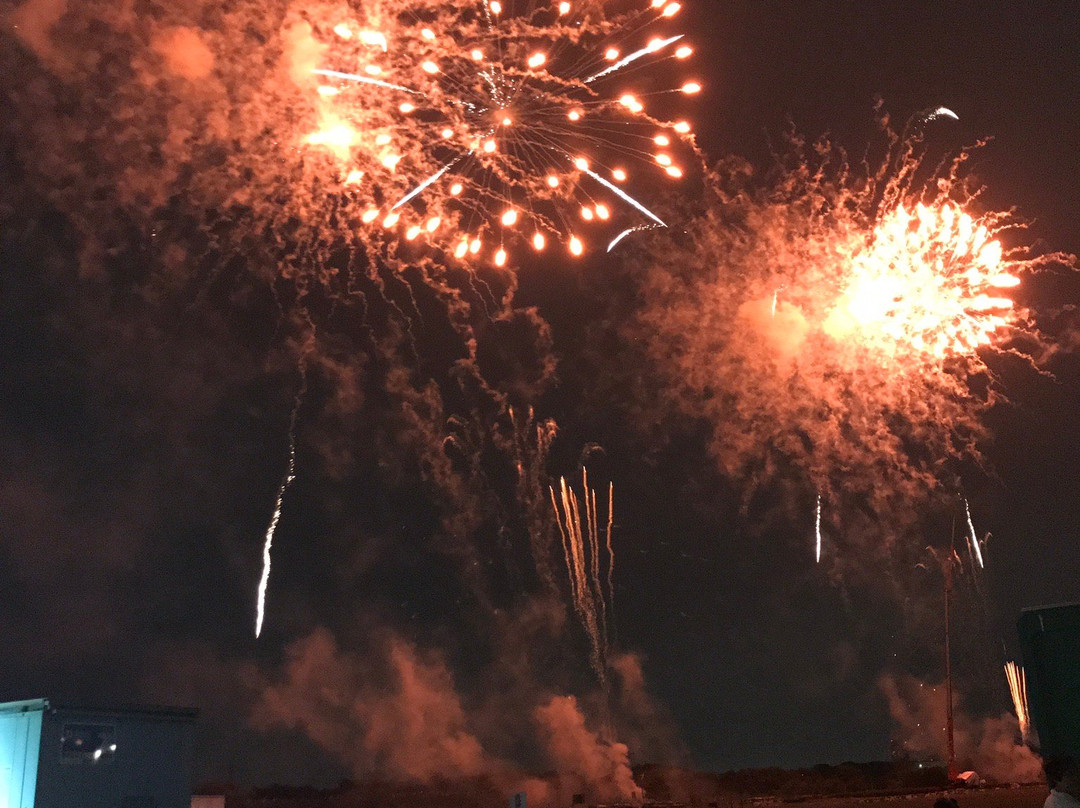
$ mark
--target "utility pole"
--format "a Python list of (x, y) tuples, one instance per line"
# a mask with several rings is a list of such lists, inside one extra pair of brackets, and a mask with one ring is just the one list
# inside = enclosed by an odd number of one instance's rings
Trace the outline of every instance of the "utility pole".
[(950, 781), (956, 780), (958, 775), (955, 759), (953, 703), (952, 692), (952, 674), (950, 640), (950, 609), (952, 585), (954, 553), (950, 547), (950, 552), (943, 566), (945, 625), (945, 641), (944, 645), (945, 657), (946, 685), (946, 729), (947, 751), (947, 776)]
[(949, 548), (944, 551), (938, 551), (933, 548), (928, 548), (940, 564), (943, 578), (944, 610), (944, 635), (946, 718), (946, 753), (947, 775), (950, 781), (956, 780), (959, 773), (957, 769), (955, 757), (952, 672), (951, 655), (951, 599), (954, 565), (959, 561), (951, 541)]

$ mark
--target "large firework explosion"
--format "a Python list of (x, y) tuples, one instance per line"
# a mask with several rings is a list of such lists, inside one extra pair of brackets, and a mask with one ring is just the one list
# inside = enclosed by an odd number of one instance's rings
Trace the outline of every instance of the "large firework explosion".
[(465, 2), (395, 1), (329, 11), (309, 32), (310, 71), (319, 78), (318, 129), (305, 137), (308, 146), (324, 148), (341, 162), (337, 175), (345, 186), (368, 186), (377, 201), (362, 212), (363, 222), (401, 233), (406, 240), (437, 239), (451, 247), (455, 256), (506, 265), (509, 247), (522, 240), (541, 252), (554, 239), (573, 255), (581, 255), (594, 232), (608, 245), (637, 230), (667, 225), (633, 193), (656, 186), (657, 179), (680, 180), (685, 174), (679, 158), (692, 150), (690, 123), (661, 118), (673, 108), (667, 94), (696, 94), (701, 85), (688, 80), (673, 88), (673, 69), (664, 62), (678, 63), (693, 54), (681, 33), (670, 30), (681, 4), (664, 0), (610, 3), (522, 0)]
[(745, 163), (730, 160), (710, 176), (711, 201), (681, 239), (656, 238), (641, 296), (647, 304), (629, 333), (647, 336), (651, 358), (666, 380), (668, 398), (679, 409), (711, 424), (712, 452), (730, 478), (743, 481), (748, 492), (764, 481), (800, 475), (807, 494), (807, 524), (814, 522), (814, 494), (818, 494), (818, 521), (843, 499), (887, 520), (912, 510), (932, 490), (959, 491), (961, 461), (979, 462), (987, 433), (979, 415), (1001, 397), (987, 353), (1010, 349), (1017, 336), (1030, 332), (1025, 313), (1010, 296), (1025, 274), (1058, 256), (1034, 258), (1021, 247), (1008, 247), (1010, 237), (1024, 225), (1011, 214), (984, 210), (965, 173), (966, 156), (935, 166), (925, 159), (921, 133), (902, 141), (885, 130), (889, 152), (875, 169), (853, 164), (825, 141), (807, 145), (795, 138), (789, 155), (767, 176), (759, 176)]

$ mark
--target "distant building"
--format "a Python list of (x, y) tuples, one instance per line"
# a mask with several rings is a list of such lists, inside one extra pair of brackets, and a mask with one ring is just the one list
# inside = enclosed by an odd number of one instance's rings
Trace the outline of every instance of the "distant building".
[(0, 808), (188, 808), (191, 804), (191, 768), (195, 710), (164, 707), (94, 708), (61, 704), (45, 699), (0, 703)]

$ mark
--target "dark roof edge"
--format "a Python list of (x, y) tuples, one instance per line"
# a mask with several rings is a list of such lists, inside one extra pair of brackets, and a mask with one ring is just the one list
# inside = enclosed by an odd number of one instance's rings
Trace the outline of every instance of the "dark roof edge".
[(192, 720), (196, 719), (199, 713), (199, 709), (159, 705), (105, 704), (87, 704), (60, 702), (47, 698), (0, 703), (0, 713), (46, 711), (85, 714), (137, 715)]

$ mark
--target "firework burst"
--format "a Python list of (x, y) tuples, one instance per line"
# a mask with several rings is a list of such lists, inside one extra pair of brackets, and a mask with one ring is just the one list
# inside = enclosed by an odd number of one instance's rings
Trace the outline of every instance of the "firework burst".
[(870, 513), (897, 513), (941, 485), (959, 486), (957, 460), (978, 460), (985, 429), (978, 416), (1000, 396), (987, 358), (1029, 329), (1024, 309), (1014, 304), (1013, 293), (1023, 274), (1060, 257), (1033, 258), (1021, 247), (1005, 248), (1004, 234), (1021, 226), (1012, 215), (982, 209), (963, 178), (964, 156), (936, 171), (921, 161), (916, 143), (894, 141), (877, 169), (859, 170), (827, 143), (807, 145), (796, 139), (792, 155), (765, 180), (736, 160), (709, 178), (714, 203), (683, 239), (653, 239), (641, 297), (650, 302), (630, 336), (648, 341), (651, 356), (667, 379), (666, 398), (681, 410), (715, 423), (712, 449), (727, 473), (756, 483), (795, 470), (825, 498), (843, 508), (842, 488)]
[(556, 243), (576, 257), (597, 239), (612, 246), (639, 229), (667, 226), (664, 220), (640, 199), (660, 182), (681, 181), (687, 156), (694, 153), (690, 124), (673, 118), (675, 99), (701, 91), (698, 82), (677, 80), (678, 69), (693, 52), (683, 35), (671, 29), (681, 4), (664, 0), (636, 0), (604, 5), (587, 1), (501, 0), (424, 2), (416, 0), (367, 4), (363, 17), (343, 18), (329, 30), (315, 32), (322, 61), (311, 70), (319, 78), (319, 128), (305, 138), (308, 145), (334, 154), (345, 186), (371, 183), (373, 203), (362, 213), (362, 223), (403, 234), (405, 240), (433, 239), (462, 259), (505, 265), (513, 247), (523, 242), (539, 252)]

